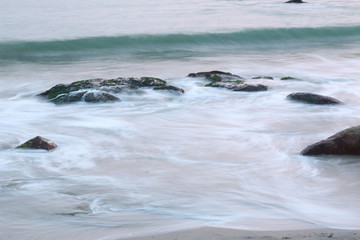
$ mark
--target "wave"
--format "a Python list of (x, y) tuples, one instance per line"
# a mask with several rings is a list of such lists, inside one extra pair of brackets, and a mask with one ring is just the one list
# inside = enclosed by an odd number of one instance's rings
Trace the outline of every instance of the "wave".
[(256, 50), (263, 49), (283, 48), (291, 46), (300, 46), (304, 47), (319, 46), (332, 46), (335, 44), (341, 44), (355, 42), (360, 40), (360, 26), (353, 26), (349, 27), (332, 27), (310, 28), (283, 28), (246, 30), (237, 32), (223, 33), (174, 34), (160, 35), (131, 35), (123, 36), (93, 37), (65, 40), (37, 41), (30, 41), (0, 42), (0, 60), (25, 60), (28, 58), (35, 58), (61, 56), (84, 56), (88, 54), (105, 55), (116, 53), (116, 54), (123, 53), (132, 54), (140, 52), (177, 52), (181, 51), (200, 52), (222, 51), (228, 48), (247, 49), (252, 49)]

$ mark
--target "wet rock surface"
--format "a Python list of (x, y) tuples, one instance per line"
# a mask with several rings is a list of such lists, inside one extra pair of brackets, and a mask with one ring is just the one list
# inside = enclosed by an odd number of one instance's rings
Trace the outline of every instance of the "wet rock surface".
[(50, 151), (58, 147), (57, 146), (57, 145), (48, 139), (44, 138), (40, 136), (38, 136), (34, 138), (29, 140), (22, 144), (16, 147), (18, 149), (41, 149), (45, 150)]
[(192, 73), (188, 74), (188, 77), (202, 77), (208, 79), (206, 80), (215, 81), (236, 81), (245, 79), (239, 76), (228, 72), (224, 72), (215, 70), (215, 71), (204, 72)]
[(184, 94), (186, 92), (181, 88), (180, 88), (173, 86), (160, 86), (158, 87), (154, 87), (153, 90), (165, 90), (173, 92), (178, 93)]
[(311, 93), (301, 92), (296, 92), (298, 93), (293, 93), (288, 95), (287, 98), (292, 100), (301, 102), (305, 103), (322, 105), (329, 104), (342, 104), (342, 102), (334, 98), (327, 96), (320, 95)]
[(360, 126), (356, 126), (344, 130), (333, 135), (326, 139), (308, 146), (301, 153), (301, 155), (311, 156), (328, 154), (333, 155), (360, 155)]

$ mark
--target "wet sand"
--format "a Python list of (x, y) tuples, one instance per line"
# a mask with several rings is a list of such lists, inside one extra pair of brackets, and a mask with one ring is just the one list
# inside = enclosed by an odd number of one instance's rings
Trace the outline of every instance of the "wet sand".
[(198, 228), (200, 229), (187, 230), (148, 236), (143, 237), (127, 238), (127, 240), (246, 240), (253, 240), (257, 239), (264, 240), (287, 240), (285, 239), (294, 240), (360, 240), (360, 230), (347, 230), (325, 229), (309, 229), (305, 230), (283, 231), (248, 231), (220, 228)]

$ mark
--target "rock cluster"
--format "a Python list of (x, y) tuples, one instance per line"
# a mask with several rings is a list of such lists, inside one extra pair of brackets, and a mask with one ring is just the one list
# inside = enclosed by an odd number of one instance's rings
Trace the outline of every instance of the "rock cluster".
[[(172, 93), (181, 94), (186, 93), (183, 89), (173, 86), (167, 85), (167, 82), (161, 79), (152, 77), (130, 78), (124, 78), (120, 77), (113, 79), (104, 79), (100, 78), (78, 81), (68, 84), (59, 84), (40, 94), (39, 95), (54, 103), (59, 104), (69, 103), (82, 101), (91, 103), (104, 102), (120, 101), (118, 94), (125, 93), (142, 93), (142, 88), (150, 88), (155, 91), (168, 91)], [(360, 125), (340, 132), (324, 140), (311, 145), (304, 149), (300, 154), (304, 155), (339, 154), (353, 154), (360, 155)], [(214, 87), (225, 88), (234, 91), (244, 91), (251, 92), (268, 90), (267, 86), (260, 84), (250, 84), (246, 83), (247, 80), (256, 79), (275, 80), (270, 76), (256, 76), (249, 79), (227, 72), (217, 71), (190, 73), (187, 77), (196, 78), (202, 78), (211, 82), (203, 85), (206, 87)], [(342, 104), (342, 102), (332, 97), (303, 92), (298, 92), (287, 95), (287, 98), (292, 100), (310, 104)], [(43, 149), (49, 151), (55, 149), (58, 145), (45, 138), (38, 136), (20, 145), (15, 148), (22, 149)], [(296, 78), (288, 76), (279, 80), (299, 80)]]
[(219, 87), (229, 89), (235, 91), (245, 91), (250, 92), (261, 91), (265, 91), (269, 88), (268, 87), (264, 85), (258, 84), (255, 85), (245, 84), (245, 79), (237, 75), (232, 74), (228, 72), (214, 71), (210, 71), (212, 72), (205, 72), (191, 73), (187, 76), (190, 77), (200, 77), (212, 81), (208, 84), (204, 86), (209, 87)]

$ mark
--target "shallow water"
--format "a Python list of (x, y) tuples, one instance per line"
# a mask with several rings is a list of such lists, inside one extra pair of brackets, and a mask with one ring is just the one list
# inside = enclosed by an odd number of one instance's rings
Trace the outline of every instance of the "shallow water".
[[(359, 109), (359, 18), (355, 14), (360, 6), (356, 1), (341, 2), (329, 1), (298, 6), (265, 1), (207, 1), (177, 1), (171, 4), (164, 1), (96, 2), (83, 3), (46, 1), (42, 2), (21, 1), (24, 5), (3, 1), (2, 16), (7, 21), (0, 21), (0, 80), (2, 84), (0, 91), (0, 145), (1, 237), (11, 239), (114, 239), (200, 226), (220, 226), (243, 229), (276, 230), (327, 227), (346, 229), (360, 229), (359, 157), (303, 157), (298, 154), (304, 147), (348, 127), (359, 124)], [(147, 90), (143, 95), (119, 95), (121, 102), (101, 104), (76, 104), (57, 106), (43, 100), (36, 95), (56, 84), (98, 77), (110, 78), (120, 76), (151, 76), (160, 77), (187, 92), (181, 96)], [(204, 87), (206, 80), (185, 77), (188, 73), (215, 69), (227, 71), (249, 78), (260, 75), (272, 75), (276, 80), (248, 80), (270, 86), (267, 92), (247, 93)], [(285, 98), (289, 93), (306, 91), (332, 96), (344, 102), (343, 106), (315, 106), (292, 102)], [(52, 152), (13, 150), (17, 145), (37, 135), (47, 137), (58, 144), (59, 148)], [(289, 75), (299, 78), (295, 81), (281, 81), (280, 77)], [(19, 27), (23, 21), (29, 21), (26, 29)], [(137, 39), (130, 42), (124, 48), (124, 39)]]

